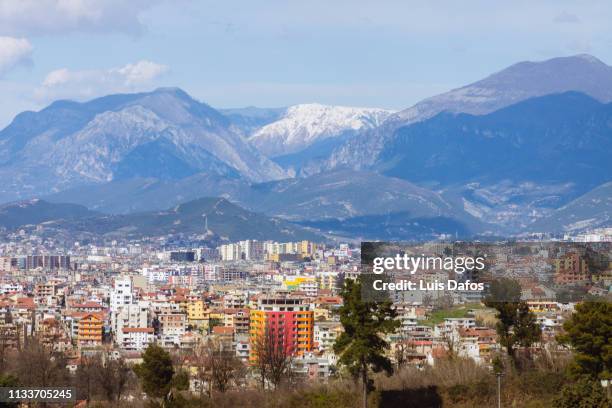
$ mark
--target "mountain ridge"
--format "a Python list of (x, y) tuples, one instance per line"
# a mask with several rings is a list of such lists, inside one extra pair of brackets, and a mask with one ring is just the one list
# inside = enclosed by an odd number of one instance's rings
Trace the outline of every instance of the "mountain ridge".
[(223, 241), (249, 239), (299, 240), (304, 239), (323, 240), (322, 236), (307, 229), (253, 212), (245, 210), (223, 198), (213, 197), (203, 197), (182, 203), (160, 211), (137, 212), (121, 215), (111, 215), (91, 211), (80, 205), (60, 203), (51, 203), (38, 199), (23, 201), (0, 206), (0, 226), (12, 230), (27, 226), (43, 225), (45, 229), (65, 232), (69, 235), (83, 234), (101, 237), (147, 237), (175, 234), (199, 235), (205, 238)]
[(176, 88), (161, 88), (151, 92), (107, 96), (82, 103), (65, 101), (57, 102), (38, 112), (30, 112), (18, 115), (10, 125), (0, 132), (0, 177), (12, 182), (8, 185), (0, 186), (5, 201), (62, 190), (79, 185), (107, 182), (113, 179), (116, 166), (131, 152), (142, 145), (164, 138), (168, 143), (159, 145), (155, 153), (166, 154), (176, 161), (200, 171), (218, 172), (224, 176), (234, 172), (249, 180), (264, 181), (286, 177), (286, 173), (251, 146), (233, 129), (228, 118), (208, 105), (196, 101), (183, 91)]
[(537, 62), (525, 61), (514, 64), (473, 83), (425, 99), (410, 107), (390, 116), (380, 127), (362, 132), (335, 149), (325, 163), (320, 166), (325, 169), (344, 167), (355, 168), (366, 168), (373, 165), (386, 142), (398, 128), (430, 118), (441, 112), (481, 114), (486, 114), (510, 105), (535, 97), (570, 91), (582, 92), (603, 102), (612, 102), (612, 68), (593, 56), (584, 54), (554, 58)]

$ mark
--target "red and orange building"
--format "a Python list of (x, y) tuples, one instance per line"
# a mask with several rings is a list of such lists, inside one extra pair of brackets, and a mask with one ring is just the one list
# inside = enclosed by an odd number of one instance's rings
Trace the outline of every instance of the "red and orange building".
[(281, 294), (276, 295), (266, 295), (259, 297), (257, 309), (250, 312), (250, 337), (251, 349), (249, 361), (253, 362), (257, 360), (257, 344), (262, 336), (267, 336), (267, 340), (282, 348), (287, 355), (301, 355), (312, 350), (314, 341), (314, 313), (304, 298)]

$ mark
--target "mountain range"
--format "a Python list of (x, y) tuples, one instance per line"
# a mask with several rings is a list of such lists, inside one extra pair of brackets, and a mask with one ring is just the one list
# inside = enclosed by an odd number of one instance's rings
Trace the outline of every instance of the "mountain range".
[(38, 199), (28, 200), (4, 205), (0, 207), (0, 226), (10, 231), (29, 226), (35, 226), (74, 237), (79, 236), (131, 237), (160, 236), (174, 234), (198, 235), (206, 239), (219, 242), (249, 239), (272, 239), (284, 241), (308, 239), (321, 240), (322, 236), (305, 228), (293, 225), (284, 221), (248, 211), (222, 198), (204, 197), (177, 205), (162, 211), (137, 212), (124, 215), (110, 215), (92, 211), (83, 206), (72, 204), (52, 203)]
[(574, 91), (584, 93), (603, 103), (612, 102), (612, 68), (591, 55), (583, 54), (574, 56), (554, 58), (539, 62), (526, 61), (515, 64), (474, 83), (428, 98), (391, 116), (382, 126), (363, 133), (338, 147), (323, 166), (327, 168), (347, 167), (358, 168), (368, 167), (376, 160), (386, 141), (400, 127), (425, 120), (442, 112), (465, 113), (476, 115), (486, 114), (531, 98), (552, 94)]
[(98, 212), (92, 211), (83, 206), (77, 204), (57, 203), (51, 203), (38, 199), (33, 199), (19, 202), (0, 205), (0, 227), (11, 230), (28, 225), (36, 225), (55, 220), (74, 220), (84, 218), (98, 216)]
[(233, 129), (228, 118), (209, 106), (196, 101), (179, 89), (165, 88), (146, 93), (108, 96), (83, 103), (64, 101), (56, 102), (39, 112), (25, 112), (17, 116), (9, 126), (0, 132), (0, 178), (7, 181), (0, 188), (0, 192), (6, 201), (58, 191), (77, 186), (135, 177), (179, 178), (198, 173), (214, 174), (232, 178), (242, 177), (251, 181), (264, 181), (286, 177), (285, 171), (261, 154)]
[[(581, 93), (570, 92), (529, 99), (491, 113), (479, 116), (464, 114), (441, 113), (430, 119), (400, 128), (387, 141), (375, 165), (376, 169), (385, 175), (402, 178), (448, 191), (458, 192), (467, 211), (483, 203), (474, 196), (473, 185), (477, 182), (480, 190), (486, 189), (494, 193), (488, 195), (502, 204), (492, 205), (498, 209), (503, 209), (503, 200), (510, 203), (516, 215), (498, 223), (513, 229), (519, 229), (529, 225), (535, 213), (545, 215), (549, 211), (610, 180), (612, 164), (609, 159), (612, 148), (612, 104), (603, 104)], [(493, 218), (482, 217), (482, 221), (494, 222), (501, 216), (500, 211), (493, 211)]]
[(0, 133), (0, 198), (2, 202), (41, 197), (52, 203), (78, 203), (94, 211), (124, 216), (158, 211), (203, 197), (222, 197), (248, 210), (270, 217), (278, 217), (332, 234), (368, 238), (419, 239), (445, 233), (466, 236), (477, 234), (512, 235), (530, 231), (563, 231), (609, 225), (610, 201), (604, 198), (612, 173), (612, 104), (612, 68), (592, 56), (581, 55), (538, 62), (521, 62), (469, 85), (427, 99), (401, 111), (306, 104), (280, 108), (215, 109), (176, 88), (165, 88), (145, 93), (107, 96), (82, 103), (61, 100), (38, 112), (24, 112)]

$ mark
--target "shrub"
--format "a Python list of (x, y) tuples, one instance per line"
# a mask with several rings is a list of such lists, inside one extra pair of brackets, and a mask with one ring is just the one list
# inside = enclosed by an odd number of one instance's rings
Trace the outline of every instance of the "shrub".
[(562, 390), (560, 398), (555, 399), (555, 407), (562, 408), (608, 408), (611, 406), (610, 402), (607, 398), (603, 387), (596, 381), (585, 377), (571, 384), (566, 385)]

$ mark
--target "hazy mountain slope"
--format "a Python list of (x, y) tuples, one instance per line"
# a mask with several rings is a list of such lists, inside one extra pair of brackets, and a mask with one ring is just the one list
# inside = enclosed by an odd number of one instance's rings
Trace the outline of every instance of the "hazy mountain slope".
[[(23, 225), (45, 222), (45, 229), (55, 229), (74, 234), (85, 233), (93, 235), (107, 235), (127, 237), (156, 236), (171, 234), (193, 234), (206, 235), (217, 240), (268, 239), (285, 240), (308, 239), (321, 239), (321, 236), (289, 223), (245, 210), (222, 198), (202, 198), (183, 203), (164, 211), (145, 212), (122, 215), (105, 215), (89, 211), (80, 206), (69, 204), (53, 204), (38, 200), (10, 205), (0, 211), (0, 225), (13, 229)], [(39, 209), (44, 209), (46, 216), (41, 217), (38, 213)], [(20, 217), (7, 217), (19, 213)], [(204, 229), (208, 221), (208, 231)], [(5, 218), (3, 211), (7, 214)]]
[(330, 219), (324, 220), (303, 220), (299, 224), (312, 228), (357, 240), (415, 241), (420, 242), (432, 240), (457, 238), (468, 239), (475, 235), (475, 231), (456, 219), (442, 216), (432, 217), (414, 217), (411, 213), (401, 212), (381, 215), (373, 215), (359, 216), (341, 220)]
[(400, 127), (430, 118), (441, 112), (466, 113), (479, 115), (488, 113), (530, 98), (569, 91), (577, 91), (588, 95), (602, 102), (612, 102), (612, 68), (596, 58), (589, 55), (578, 55), (574, 56), (555, 58), (540, 62), (520, 62), (476, 82), (424, 100), (409, 108), (390, 116), (382, 126), (360, 133), (335, 150), (328, 161), (321, 167), (326, 168), (346, 167), (357, 168), (368, 167), (376, 161), (388, 138), (392, 137), (395, 131)]
[(259, 196), (252, 198), (251, 184), (242, 179), (223, 177), (210, 174), (196, 174), (178, 180), (149, 177), (137, 177), (116, 180), (106, 183), (77, 187), (44, 197), (47, 201), (59, 203), (66, 202), (78, 203), (92, 209), (107, 213), (118, 214), (158, 210), (172, 207), (180, 203), (203, 197), (224, 197), (244, 207), (248, 207), (249, 202), (256, 200)]
[(444, 196), (457, 207), (462, 206), (466, 211), (485, 222), (497, 224), (508, 232), (519, 232), (535, 220), (600, 184), (609, 181), (612, 175), (612, 104), (603, 104), (583, 94), (570, 92), (530, 99), (492, 113), (480, 116), (461, 114), (442, 113), (430, 119), (400, 128), (386, 142), (375, 167), (386, 175), (403, 178), (445, 190)]
[(603, 104), (583, 94), (570, 92), (531, 99), (483, 116), (443, 113), (431, 119), (400, 128), (387, 142), (379, 157), (376, 167), (388, 175), (415, 181), (433, 181), (446, 184), (478, 180), (499, 181), (505, 179), (540, 182), (573, 182), (588, 188), (609, 180), (612, 173), (612, 163), (609, 159), (612, 154), (612, 104)]
[(546, 217), (538, 221), (529, 227), (529, 230), (535, 232), (579, 232), (585, 230), (602, 227), (612, 227), (612, 182), (608, 182), (592, 190), (553, 212)]
[(9, 229), (13, 229), (23, 225), (38, 224), (51, 221), (62, 220), (70, 220), (82, 218), (98, 216), (100, 214), (92, 211), (81, 205), (64, 203), (60, 204), (54, 204), (38, 199), (5, 204), (0, 206), (0, 226)]
[[(166, 208), (196, 197), (220, 193), (229, 200), (251, 210), (293, 221), (319, 221), (346, 220), (373, 215), (402, 214), (397, 219), (400, 224), (409, 219), (429, 219), (440, 217), (454, 221), (452, 232), (456, 225), (462, 225), (461, 231), (482, 231), (490, 228), (465, 211), (462, 206), (452, 205), (438, 194), (403, 180), (368, 172), (339, 171), (320, 174), (306, 178), (293, 179), (250, 185), (240, 180), (216, 179), (202, 175), (195, 175), (182, 180), (135, 179), (116, 181), (106, 184), (74, 189), (45, 198), (57, 202), (67, 201), (80, 203), (101, 211), (119, 213)], [(362, 226), (362, 233), (371, 233), (377, 226)], [(406, 228), (405, 232), (417, 232), (422, 230)], [(406, 235), (405, 239), (414, 238)]]
[(275, 215), (335, 234), (373, 239), (405, 239), (412, 240), (437, 238), (440, 234), (456, 234), (467, 236), (494, 228), (485, 224), (459, 206), (454, 205), (436, 193), (403, 180), (365, 171), (336, 171), (298, 179), (278, 181), (254, 186), (262, 195), (262, 199), (252, 204), (256, 210)]
[(560, 57), (538, 62), (525, 61), (513, 65), (476, 82), (440, 95), (426, 99), (412, 107), (398, 112), (390, 120), (405, 123), (423, 119), (444, 111), (459, 113), (485, 114), (530, 98), (569, 91), (577, 91), (588, 95), (602, 102), (612, 102), (612, 68), (591, 55), (584, 54), (568, 57)]
[(299, 151), (274, 157), (271, 159), (296, 177), (306, 177), (320, 172), (322, 167), (324, 168), (326, 162), (335, 149), (343, 145), (349, 139), (356, 134), (353, 132), (346, 132), (339, 136), (316, 140), (307, 147)]
[(0, 177), (9, 181), (0, 187), (3, 200), (7, 201), (17, 197), (56, 191), (85, 184), (108, 182), (118, 177), (147, 176), (152, 174), (143, 171), (149, 160), (159, 160), (152, 165), (160, 165), (165, 174), (154, 174), (166, 178), (180, 177), (198, 172), (206, 172), (222, 176), (241, 177), (254, 181), (263, 181), (285, 177), (283, 170), (262, 155), (244, 140), (240, 134), (232, 129), (230, 120), (209, 106), (194, 100), (181, 90), (165, 88), (148, 93), (110, 96), (85, 103), (61, 102), (53, 104), (40, 112), (19, 114), (10, 126), (0, 132)]
[(553, 211), (579, 194), (579, 187), (572, 183), (552, 183), (540, 184), (528, 181), (516, 182), (509, 180), (503, 180), (494, 182), (473, 182), (446, 187), (441, 190), (441, 195), (456, 208), (461, 208), (479, 220), (489, 225), (495, 225), (490, 230), (499, 235), (515, 234), (524, 231), (529, 225)]
[(434, 192), (417, 186), (404, 180), (384, 176), (374, 173), (362, 171), (349, 171), (345, 170), (320, 174), (306, 178), (286, 180), (257, 185), (253, 187), (265, 197), (252, 205), (258, 210), (268, 213), (273, 213), (292, 219), (326, 219), (330, 218), (341, 219), (370, 214), (383, 214), (407, 210), (415, 216), (427, 216), (448, 215), (453, 212), (452, 207)]
[(219, 109), (219, 111), (229, 119), (234, 127), (235, 127), (246, 137), (250, 136), (253, 132), (262, 127), (280, 119), (286, 112), (287, 108), (260, 108), (251, 106), (249, 107), (241, 108)]

